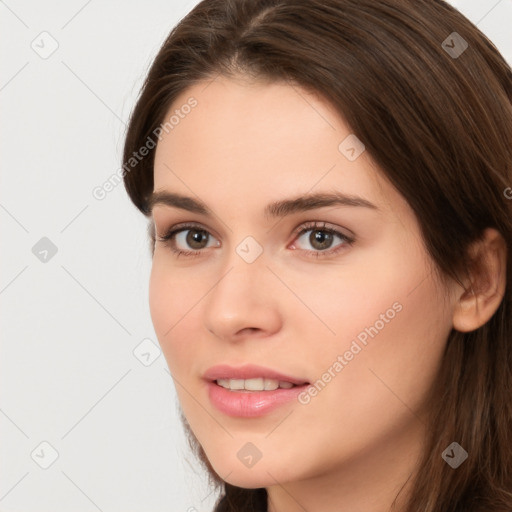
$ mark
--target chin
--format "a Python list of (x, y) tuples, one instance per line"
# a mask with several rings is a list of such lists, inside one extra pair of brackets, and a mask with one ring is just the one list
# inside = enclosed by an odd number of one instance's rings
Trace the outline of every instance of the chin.
[(296, 473), (291, 474), (290, 469), (282, 459), (278, 455), (277, 460), (264, 456), (250, 467), (246, 467), (244, 463), (236, 456), (227, 458), (225, 454), (218, 454), (219, 458), (214, 457), (209, 459), (210, 463), (217, 474), (224, 481), (234, 486), (249, 489), (253, 489), (273, 486), (277, 483), (284, 483), (299, 477)]
[(279, 478), (274, 479), (265, 471), (258, 471), (258, 473), (253, 473), (254, 469), (235, 470), (232, 470), (232, 473), (224, 479), (224, 481), (234, 486), (247, 489), (265, 488), (276, 484), (276, 480), (280, 482)]

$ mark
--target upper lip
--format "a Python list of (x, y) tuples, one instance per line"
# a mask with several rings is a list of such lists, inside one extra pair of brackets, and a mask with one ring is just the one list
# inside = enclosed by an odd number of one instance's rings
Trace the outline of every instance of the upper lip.
[(296, 385), (300, 385), (309, 384), (306, 379), (290, 376), (268, 368), (252, 364), (237, 367), (233, 367), (228, 365), (219, 365), (211, 367), (204, 373), (203, 378), (210, 381), (215, 381), (219, 379), (242, 379), (261, 378), (274, 379), (280, 381), (290, 382)]

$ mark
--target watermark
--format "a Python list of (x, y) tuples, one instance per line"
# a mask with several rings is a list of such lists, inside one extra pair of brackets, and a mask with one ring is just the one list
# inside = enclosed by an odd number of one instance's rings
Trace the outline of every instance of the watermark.
[(262, 453), (252, 442), (247, 442), (237, 453), (238, 459), (249, 469), (253, 467), (262, 457)]
[(50, 261), (55, 255), (58, 251), (57, 247), (48, 237), (42, 237), (32, 248), (32, 252), (42, 263), (46, 263)]
[(31, 458), (43, 469), (47, 469), (58, 459), (59, 455), (58, 451), (47, 441), (42, 441), (31, 453)]
[(350, 134), (339, 144), (338, 148), (339, 152), (345, 156), (348, 160), (352, 162), (356, 160), (365, 150), (365, 146), (361, 140), (354, 134)]
[(57, 40), (47, 31), (42, 31), (37, 37), (32, 40), (31, 45), (32, 50), (42, 59), (46, 60), (59, 48), (59, 44)]
[(452, 442), (442, 453), (442, 459), (454, 469), (458, 468), (468, 457), (468, 454), (461, 445), (456, 442)]
[(253, 263), (263, 252), (263, 248), (252, 236), (248, 236), (236, 247), (236, 251), (238, 255), (248, 263)]
[(190, 97), (179, 109), (175, 109), (173, 114), (163, 123), (153, 130), (152, 134), (148, 136), (144, 144), (138, 150), (133, 152), (126, 162), (101, 185), (93, 188), (92, 194), (95, 199), (101, 201), (121, 183), (125, 175), (138, 165), (156, 146), (158, 142), (154, 139), (161, 141), (164, 133), (168, 134), (171, 131), (198, 105), (198, 101), (194, 97)]
[(469, 46), (467, 42), (460, 34), (456, 32), (452, 32), (442, 43), (442, 48), (454, 59), (458, 58), (466, 51)]
[(512, 198), (512, 187), (508, 187), (504, 189), (503, 193), (506, 199), (511, 200)]
[(134, 357), (140, 361), (145, 367), (152, 365), (155, 360), (161, 355), (161, 351), (159, 347), (150, 338), (145, 338), (134, 348), (133, 353)]
[[(396, 314), (402, 311), (403, 307), (399, 302), (395, 302), (385, 313), (381, 313), (378, 320), (376, 320), (372, 326), (366, 328), (357, 335), (352, 341), (349, 349), (345, 351), (343, 355), (338, 355), (336, 360), (326, 370), (317, 381), (299, 394), (297, 398), (302, 405), (306, 405), (310, 403), (312, 398), (316, 397), (326, 386), (330, 382), (338, 375), (349, 362), (367, 346), (369, 336), (373, 339), (391, 320), (395, 318)], [(358, 341), (363, 345), (359, 346)]]

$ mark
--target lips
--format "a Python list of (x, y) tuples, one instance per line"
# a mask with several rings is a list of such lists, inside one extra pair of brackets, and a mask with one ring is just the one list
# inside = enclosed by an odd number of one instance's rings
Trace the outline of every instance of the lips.
[(308, 380), (298, 377), (284, 374), (261, 366), (249, 365), (241, 367), (232, 367), (225, 365), (211, 367), (203, 376), (207, 383), (207, 391), (210, 402), (221, 412), (228, 416), (242, 418), (253, 418), (262, 416), (269, 413), (277, 408), (293, 402), (297, 403), (297, 397), (309, 384)]

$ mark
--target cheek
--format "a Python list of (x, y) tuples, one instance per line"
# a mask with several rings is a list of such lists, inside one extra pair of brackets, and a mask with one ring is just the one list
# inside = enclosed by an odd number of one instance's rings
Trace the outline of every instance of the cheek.
[[(371, 316), (367, 316), (367, 321), (356, 329), (357, 333), (348, 339), (360, 346), (361, 350), (353, 359), (358, 361), (358, 365), (350, 363), (351, 369), (345, 374), (352, 382), (357, 378), (366, 388), (383, 386), (388, 388), (390, 395), (394, 391), (400, 395), (403, 400), (413, 405), (417, 403), (432, 381), (439, 364), (450, 328), (449, 320), (440, 306), (442, 299), (427, 283), (417, 294), (408, 295), (397, 292), (391, 297), (389, 303), (385, 304)], [(394, 307), (389, 308), (393, 299), (398, 299), (393, 302)]]
[(163, 335), (168, 328), (172, 325), (170, 322), (169, 313), (174, 310), (176, 299), (176, 294), (172, 292), (171, 282), (163, 271), (155, 253), (151, 270), (149, 286), (149, 305), (152, 322), (159, 341), (163, 342)]
[[(361, 426), (366, 425), (366, 437), (380, 436), (397, 425), (414, 419), (414, 411), (420, 414), (428, 391), (437, 373), (451, 325), (448, 309), (443, 307), (443, 298), (436, 282), (431, 278), (427, 278), (415, 289), (410, 285), (419, 279), (394, 281), (394, 286), (384, 286), (389, 276), (380, 280), (372, 291), (368, 289), (368, 300), (364, 300), (364, 295), (353, 295), (352, 300), (346, 302), (335, 329), (338, 333), (337, 340), (331, 343), (316, 356), (317, 377), (323, 381), (330, 378), (325, 374), (330, 367), (336, 376), (319, 392), (316, 403), (307, 414), (322, 416), (322, 411), (329, 410), (338, 418), (329, 425), (345, 425), (344, 431), (356, 444)], [(342, 367), (334, 365), (339, 355), (343, 358)], [(331, 435), (336, 436), (336, 426)]]
[(186, 319), (194, 313), (194, 306), (199, 300), (203, 291), (199, 284), (200, 280), (196, 279), (185, 278), (186, 273), (170, 270), (165, 263), (165, 258), (159, 257), (155, 252), (149, 283), (149, 305), (152, 322), (158, 339), (171, 372), (174, 376), (174, 367), (187, 356), (187, 350), (195, 345), (186, 342), (194, 333), (187, 334), (184, 330), (188, 324)]
[[(383, 428), (411, 416), (410, 410), (420, 409), (437, 372), (452, 324), (449, 306), (445, 306), (441, 287), (432, 273), (423, 253), (419, 250), (404, 251), (403, 247), (400, 251), (382, 251), (373, 262), (366, 261), (364, 265), (351, 265), (350, 270), (335, 280), (316, 281), (321, 287), (303, 296), (306, 303), (314, 304), (322, 319), (336, 334), (324, 335), (322, 344), (317, 342), (318, 323), (311, 322), (311, 318), (301, 317), (299, 329), (304, 340), (308, 340), (308, 349), (303, 351), (300, 357), (307, 358), (315, 372), (314, 377), (320, 380), (318, 395), (311, 400), (310, 410), (305, 413), (313, 422), (315, 416), (320, 417), (328, 410), (339, 418), (330, 425), (346, 425), (349, 431), (357, 432), (361, 424), (368, 425), (369, 430)], [(351, 419), (347, 419), (347, 410)]]
[[(304, 434), (304, 424), (311, 430), (322, 432), (322, 439), (314, 438), (303, 448), (306, 453), (311, 453), (315, 464), (325, 469), (354, 454), (377, 449), (398, 436), (422, 427), (426, 422), (425, 400), (430, 387), (435, 379), (450, 329), (450, 321), (443, 309), (434, 282), (425, 282), (414, 292), (409, 294), (410, 288), (396, 288), (377, 299), (364, 301), (360, 299), (345, 302), (346, 308), (334, 328), (337, 333), (336, 339), (304, 354), (313, 370), (316, 397), (305, 398), (295, 417), (288, 420), (288, 435), (299, 443)], [(379, 317), (397, 301), (402, 306), (387, 315), (388, 324)], [(339, 355), (344, 359), (342, 367), (337, 365)], [(296, 440), (292, 432), (297, 432)]]
[[(283, 293), (283, 300), (279, 302), (284, 316), (304, 351), (302, 357), (313, 357), (320, 361), (331, 361), (349, 349), (353, 340), (357, 340), (362, 348), (369, 347), (371, 340), (387, 337), (395, 343), (413, 333), (416, 328), (421, 326), (417, 319), (424, 319), (422, 311), (429, 300), (437, 301), (429, 298), (436, 290), (428, 288), (430, 281), (422, 283), (428, 273), (422, 254), (381, 244), (378, 248), (366, 252), (360, 251), (351, 255), (340, 265), (335, 268), (324, 266), (300, 272), (282, 269), (281, 274), (294, 290), (300, 291), (300, 301), (289, 294)], [(432, 311), (434, 316), (439, 312)], [(394, 345), (394, 351), (399, 347)]]

